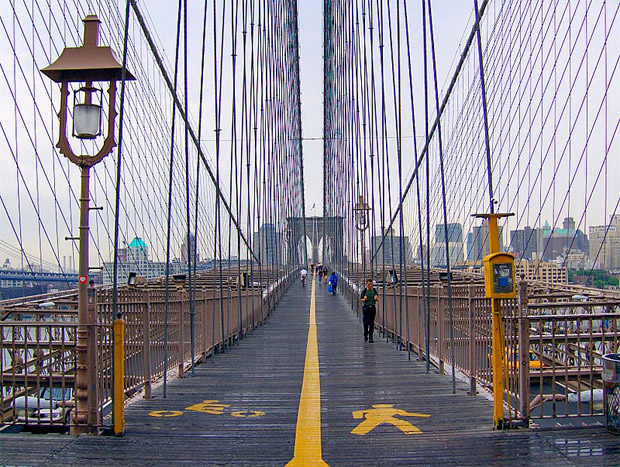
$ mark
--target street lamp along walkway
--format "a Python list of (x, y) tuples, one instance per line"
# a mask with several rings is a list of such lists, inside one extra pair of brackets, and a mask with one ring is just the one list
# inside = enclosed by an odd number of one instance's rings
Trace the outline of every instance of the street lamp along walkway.
[[(119, 63), (110, 46), (98, 46), (100, 21), (96, 15), (88, 15), (84, 20), (84, 36), (83, 45), (79, 47), (66, 47), (56, 61), (40, 71), (61, 86), (61, 102), (58, 116), (60, 124), (57, 146), (61, 153), (81, 169), (79, 260), (78, 303), (78, 336), (76, 349), (78, 361), (76, 371), (76, 409), (73, 414), (72, 433), (94, 433), (101, 424), (101, 414), (98, 405), (96, 359), (96, 312), (94, 298), (89, 300), (88, 274), (89, 270), (89, 169), (111, 153), (116, 144), (115, 136), (116, 100), (116, 80), (135, 80), (134, 76)], [(67, 133), (67, 104), (69, 92), (69, 83), (85, 83), (74, 94), (72, 135), (80, 139), (94, 139), (101, 135), (103, 92), (93, 86), (93, 82), (109, 82), (108, 96), (107, 129), (102, 146), (96, 155), (77, 155), (73, 152)]]
[[(117, 61), (111, 47), (98, 45), (100, 20), (94, 15), (89, 15), (84, 20), (84, 44), (79, 47), (66, 47), (56, 61), (40, 71), (53, 81), (61, 84), (61, 102), (59, 114), (60, 124), (59, 138), (57, 146), (62, 154), (78, 165), (94, 165), (110, 153), (116, 145), (115, 137), (116, 97), (116, 81), (122, 78), (122, 65)], [(90, 156), (82, 155), (76, 156), (71, 148), (67, 135), (67, 100), (70, 82), (82, 82), (87, 84), (76, 91), (84, 94), (83, 101), (73, 106), (73, 134), (80, 139), (93, 139), (100, 135), (102, 91), (92, 87), (92, 82), (109, 82), (108, 119), (108, 127), (104, 144), (96, 155)], [(125, 80), (135, 80), (134, 75), (125, 69)], [(92, 94), (99, 92), (99, 104), (92, 103)], [(96, 127), (95, 131), (90, 129)]]
[(366, 259), (365, 232), (369, 226), (369, 213), (371, 210), (370, 206), (364, 200), (363, 195), (359, 195), (359, 201), (355, 205), (353, 209), (356, 228), (360, 231), (361, 239), (362, 261), (362, 269), (365, 282), (366, 279)]

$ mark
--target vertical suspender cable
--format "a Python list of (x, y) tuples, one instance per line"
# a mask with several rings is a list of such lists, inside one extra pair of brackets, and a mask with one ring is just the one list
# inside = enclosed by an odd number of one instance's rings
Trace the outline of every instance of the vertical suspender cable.
[[(397, 166), (398, 174), (398, 186), (399, 200), (402, 200), (402, 107), (401, 100), (402, 96), (401, 79), (401, 68), (400, 64), (401, 48), (400, 36), (401, 32), (400, 23), (400, 0), (397, 0), (396, 11), (396, 29), (397, 67), (395, 70), (394, 49), (392, 18), (390, 4), (387, 4), (390, 41), (390, 51), (392, 75), (393, 100), (396, 129)], [(403, 295), (402, 282), (399, 286), (398, 280), (403, 280), (404, 248), (404, 231), (402, 213), (401, 209), (399, 217), (399, 254), (398, 263), (399, 265), (398, 276), (396, 272), (394, 253), (394, 243), (392, 234), (392, 280), (395, 293), (397, 285), (400, 290), (398, 304), (399, 315), (398, 320), (398, 324), (400, 340), (397, 339), (397, 349), (401, 349), (403, 340)], [(409, 357), (409, 339), (408, 316), (406, 316), (407, 326), (407, 334), (406, 338), (408, 353)], [(389, 212), (392, 210), (391, 197), (390, 195)], [(393, 303), (396, 311), (396, 302)]]
[[(203, 100), (206, 40), (206, 32), (208, 8), (207, 6), (208, 2), (205, 0), (204, 4), (202, 34), (201, 57), (199, 101), (198, 120), (198, 141), (201, 142), (202, 132)], [(197, 252), (198, 236), (198, 220), (199, 206), (200, 184), (200, 158), (197, 156), (196, 167), (196, 191), (195, 195), (194, 226), (194, 244), (189, 243), (189, 248), (196, 259), (198, 258)], [(195, 308), (196, 288), (196, 276), (197, 260), (193, 264), (194, 272), (193, 277), (194, 283), (190, 290)], [(206, 306), (203, 304), (202, 311), (201, 327), (203, 334), (207, 328), (204, 324), (206, 318)], [(201, 351), (206, 353), (206, 335), (202, 335), (202, 339), (203, 347)], [(206, 295), (202, 296), (203, 303), (206, 303)]]
[[(380, 162), (376, 162), (381, 175), (378, 179), (380, 197), (379, 195), (380, 207), (380, 221), (381, 222), (380, 233), (381, 237), (386, 235), (385, 229), (386, 179), (386, 157), (387, 153), (386, 144), (387, 140), (385, 100), (384, 67), (384, 36), (383, 3), (379, 0), (377, 0), (377, 28), (378, 26), (380, 83), (381, 91), (381, 136), (377, 136), (377, 147), (380, 143)], [(383, 331), (386, 342), (390, 339), (387, 330), (389, 323), (387, 316), (385, 302), (386, 292), (385, 269), (385, 247), (382, 250), (382, 264), (381, 268), (382, 288), (382, 296), (384, 297), (383, 316)], [(377, 134), (379, 132), (377, 123)], [(377, 259), (377, 268), (378, 266), (378, 257)]]
[[(374, 52), (374, 21), (372, 0), (368, 0), (369, 10), (370, 56), (370, 74), (371, 78), (370, 87), (370, 106), (369, 110), (370, 116), (370, 145), (371, 147), (370, 160), (371, 171), (370, 176), (371, 181), (370, 185), (371, 203), (372, 214), (369, 228), (370, 237), (371, 251), (374, 249), (372, 245), (372, 230), (376, 233), (375, 218), (376, 213), (375, 192), (375, 159), (377, 155), (375, 149), (378, 151), (378, 143), (376, 105)], [(385, 307), (382, 307), (381, 329), (385, 337)], [(371, 257), (370, 266), (370, 276), (374, 279), (374, 270), (373, 261)]]
[[(122, 315), (118, 308), (118, 260), (119, 226), (120, 190), (122, 167), (122, 155), (124, 122), (126, 73), (130, 9), (129, 0), (126, 3), (124, 40), (121, 77), (121, 83), (119, 111), (119, 136), (117, 158), (115, 201), (114, 234), (114, 252), (112, 309), (114, 317), (120, 319)], [(118, 401), (113, 398), (113, 405), (120, 403), (124, 403), (124, 401)], [(114, 370), (112, 373), (112, 387), (114, 387)], [(115, 347), (113, 344), (112, 349), (113, 353), (112, 360), (114, 363), (114, 351)], [(112, 410), (113, 418), (116, 410)]]
[[(170, 155), (169, 174), (167, 228), (166, 256), (165, 279), (165, 299), (164, 322), (164, 364), (163, 397), (167, 398), (167, 384), (168, 356), (169, 300), (170, 258), (171, 236), (172, 191), (173, 187), (174, 155), (175, 130), (176, 114), (176, 106), (173, 105), (173, 109), (171, 125), (171, 138)], [(180, 33), (182, 0), (179, 0), (177, 20), (177, 30), (174, 77), (174, 93), (176, 94), (177, 87)]]
[[(426, 238), (427, 242), (426, 247), (427, 275), (426, 277), (427, 293), (425, 301), (426, 305), (425, 336), (426, 372), (430, 373), (430, 295), (431, 291), (430, 276), (430, 269), (431, 265), (430, 260), (430, 198), (429, 194), (430, 190), (430, 166), (428, 149), (425, 154), (426, 170)], [(424, 61), (424, 93), (425, 115), (425, 132), (427, 147), (430, 145), (429, 120), (428, 87), (428, 54), (427, 35), (426, 12), (426, 0), (422, 0), (423, 35)], [(422, 254), (422, 261), (424, 261), (424, 254)]]
[[(222, 8), (222, 28), (220, 48), (220, 65), (218, 68), (217, 31), (217, 15), (216, 0), (213, 3), (213, 30), (214, 36), (213, 40), (214, 50), (214, 99), (216, 146), (215, 150), (216, 164), (216, 183), (219, 188), (220, 184), (220, 165), (221, 119), (222, 79), (223, 73), (223, 50), (224, 36), (223, 32), (226, 12), (224, 2)], [(215, 257), (218, 265), (217, 276), (217, 285), (219, 292), (219, 297), (221, 344), (222, 352), (226, 352), (224, 316), (223, 289), (222, 250), (221, 215), (221, 193), (216, 199), (216, 204), (215, 208), (216, 214)]]
[[(307, 242), (306, 219), (306, 213), (305, 204), (306, 200), (305, 193), (305, 179), (303, 157), (303, 145), (302, 140), (303, 134), (303, 130), (301, 126), (301, 97), (299, 61), (299, 36), (297, 0), (293, 0), (293, 18), (295, 31), (294, 40), (294, 59), (296, 63), (296, 85), (298, 93), (297, 106), (296, 110), (300, 118), (298, 133), (298, 160), (300, 175), (300, 184), (299, 188), (301, 193), (301, 215), (303, 220), (302, 224), (303, 228), (303, 255), (304, 267), (308, 268)], [(295, 252), (297, 252), (297, 245), (295, 245)], [(296, 237), (292, 236), (290, 241)], [(295, 263), (294, 267), (299, 266)]]
[[(187, 228), (186, 232), (187, 246), (186, 252), (187, 256), (187, 264), (189, 291), (190, 323), (190, 342), (191, 364), (191, 376), (195, 377), (195, 370), (194, 366), (195, 358), (195, 313), (194, 290), (194, 277), (192, 269), (192, 254), (193, 250), (192, 246), (190, 204), (190, 176), (189, 153), (189, 126), (185, 124), (184, 130), (185, 142), (185, 162), (186, 216)], [(183, 25), (184, 35), (183, 39), (184, 43), (183, 47), (184, 51), (184, 89), (185, 107), (186, 115), (188, 112), (188, 79), (187, 75), (188, 71), (187, 34), (187, 0), (183, 0)], [(183, 327), (183, 320), (181, 317), (180, 324)], [(181, 355), (181, 359), (184, 360), (184, 355)]]
[(495, 204), (492, 179), (492, 167), (488, 118), (485, 80), (484, 75), (482, 44), (480, 28), (480, 14), (478, 4), (478, 0), (474, 0), (475, 14), (476, 23), (475, 24), (479, 62), (480, 80), (484, 125), (485, 137), (485, 142), (487, 169), (487, 178), (490, 203), (490, 213), (494, 213)]
[[(232, 187), (233, 183), (232, 176), (234, 170), (235, 186), (235, 200), (237, 208), (237, 218), (241, 217), (240, 188), (240, 178), (239, 149), (237, 141), (237, 136), (236, 77), (237, 41), (239, 10), (239, 0), (235, 0), (235, 4), (231, 18), (231, 22), (233, 49), (232, 54), (233, 84), (232, 120), (233, 132), (233, 136), (231, 140), (232, 155), (231, 160), (230, 196), (232, 200)], [(242, 311), (241, 288), (241, 245), (239, 232), (237, 232), (237, 248), (236, 252), (237, 258), (237, 284), (236, 288), (237, 300), (237, 314), (238, 326), (236, 330), (239, 340), (242, 335)], [(229, 258), (231, 257), (232, 233), (232, 224), (229, 218)], [(229, 289), (229, 298), (231, 291), (230, 286)]]
[[(445, 190), (445, 177), (442, 136), (441, 127), (441, 120), (438, 120), (438, 132), (439, 156), (440, 163), (442, 200), (444, 227), (444, 234), (446, 253), (445, 257), (446, 261), (448, 300), (450, 331), (451, 362), (453, 394), (456, 394), (455, 367), (455, 360), (453, 317), (451, 275), (451, 271), (449, 245), (449, 236), (447, 218), (446, 191)], [(429, 28), (431, 44), (434, 90), (436, 108), (438, 115), (440, 106), (437, 77), (436, 57), (435, 53), (434, 34), (431, 5), (431, 1), (428, 0), (428, 8)], [(439, 310), (440, 316), (440, 326), (443, 325), (443, 318), (441, 315), (441, 310)]]
[[(407, 47), (407, 58), (410, 106), (411, 112), (413, 140), (413, 149), (414, 157), (417, 157), (418, 152), (416, 134), (415, 111), (413, 92), (412, 63), (411, 58), (411, 52), (409, 28), (407, 2), (403, 2), (404, 9), (405, 31)], [(424, 253), (422, 219), (421, 201), (420, 199), (419, 172), (416, 175), (416, 193), (419, 235), (419, 242), (420, 254), (422, 258), (421, 263), (421, 277), (420, 284), (424, 295), (426, 291)], [(422, 307), (418, 305), (418, 327), (422, 322)], [(422, 359), (422, 353), (420, 350), (420, 343), (418, 339), (418, 360)], [(401, 183), (400, 199), (403, 200), (402, 184)], [(405, 277), (405, 286), (407, 282)], [(402, 214), (402, 209), (399, 210)]]

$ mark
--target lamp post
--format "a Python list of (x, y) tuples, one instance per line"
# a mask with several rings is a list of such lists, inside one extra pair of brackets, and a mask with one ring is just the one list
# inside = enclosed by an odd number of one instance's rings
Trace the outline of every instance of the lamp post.
[(291, 229), (290, 225), (287, 224), (285, 228), (283, 230), (283, 237), (284, 241), (286, 244), (286, 262), (282, 263), (291, 266), (293, 265), (292, 257), (291, 252)]
[(355, 214), (355, 224), (356, 228), (360, 231), (361, 235), (362, 261), (362, 265), (364, 280), (366, 279), (366, 267), (365, 236), (365, 232), (369, 226), (369, 212), (371, 209), (368, 204), (364, 200), (364, 196), (360, 194), (358, 203), (356, 203), (353, 210)]
[[(89, 258), (89, 169), (99, 162), (115, 148), (116, 81), (120, 79), (135, 80), (134, 76), (118, 63), (110, 47), (98, 45), (100, 20), (94, 14), (84, 18), (84, 38), (82, 47), (65, 47), (58, 60), (40, 71), (61, 86), (61, 98), (59, 114), (59, 139), (56, 146), (65, 157), (81, 169), (78, 302), (77, 361), (75, 390), (76, 394), (76, 408), (73, 420), (72, 433), (94, 432), (100, 424), (100, 414), (98, 408), (96, 358), (96, 308), (89, 306), (88, 288)], [(102, 135), (101, 127), (103, 100), (103, 91), (93, 86), (94, 82), (109, 82), (108, 92), (107, 129), (102, 146), (95, 156), (77, 155), (73, 152), (67, 132), (67, 119), (69, 83), (84, 83), (74, 94), (72, 137), (85, 140), (94, 140)]]

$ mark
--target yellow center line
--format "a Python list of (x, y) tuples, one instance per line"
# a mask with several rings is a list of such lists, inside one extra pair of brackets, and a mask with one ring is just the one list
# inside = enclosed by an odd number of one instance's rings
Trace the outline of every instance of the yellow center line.
[(298, 413), (296, 431), (294, 457), (286, 466), (329, 466), (322, 460), (321, 429), (321, 412), (319, 367), (316, 316), (315, 291), (316, 284), (313, 276), (311, 296), (309, 327), (303, 380)]

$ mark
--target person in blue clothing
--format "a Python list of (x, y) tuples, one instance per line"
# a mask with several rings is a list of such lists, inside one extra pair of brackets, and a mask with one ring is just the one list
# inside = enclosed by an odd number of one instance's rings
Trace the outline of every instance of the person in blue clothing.
[(336, 290), (338, 282), (338, 277), (335, 272), (332, 272), (331, 276), (329, 278), (329, 282), (332, 288), (332, 294), (335, 295), (336, 295)]

